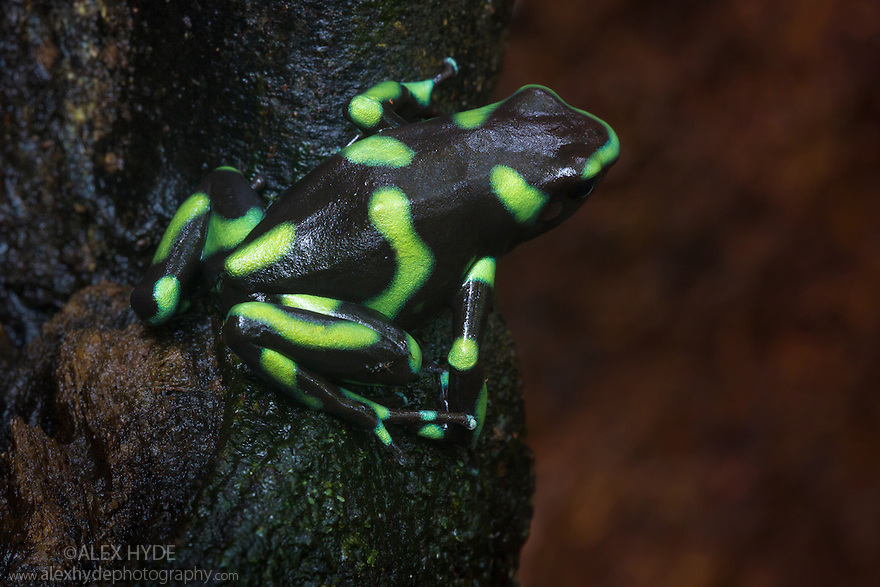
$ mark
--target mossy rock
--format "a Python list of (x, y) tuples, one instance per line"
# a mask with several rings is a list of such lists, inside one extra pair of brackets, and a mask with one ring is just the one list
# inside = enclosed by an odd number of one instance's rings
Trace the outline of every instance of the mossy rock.
[[(0, 98), (7, 107), (0, 167), (8, 197), (0, 199), (0, 384), (3, 420), (0, 432), (0, 579), (10, 581), (12, 572), (133, 568), (145, 571), (200, 569), (238, 573), (238, 584), (288, 581), (292, 584), (511, 584), (530, 518), (531, 457), (523, 439), (523, 408), (511, 343), (498, 316), (492, 317), (487, 347), (490, 393), (487, 425), (475, 450), (448, 447), (392, 430), (407, 459), (398, 464), (369, 433), (289, 403), (240, 365), (219, 340), (219, 318), (199, 306), (167, 328), (149, 328), (138, 322), (128, 307), (129, 286), (141, 274), (177, 205), (209, 168), (226, 163), (267, 177), (266, 202), (353, 135), (340, 113), (348, 97), (382, 79), (416, 80), (435, 75), (447, 54), (456, 57), (462, 74), (437, 89), (441, 107), (452, 111), (486, 104), (500, 65), (512, 1), (468, 2), (329, 1), (321, 4), (275, 0), (170, 4), (84, 1), (47, 10), (40, 5), (13, 0), (0, 4), (0, 58), (7, 66), (0, 82)], [(66, 550), (152, 545), (174, 545), (175, 561), (94, 561)], [(443, 317), (417, 334), (427, 357), (442, 358), (452, 335)], [(400, 392), (411, 405), (436, 408), (436, 383), (427, 378)]]
[[(58, 365), (44, 365), (52, 373), (19, 370), (19, 387), (50, 381), (56, 389), (57, 428), (52, 437), (18, 419), (13, 422), (11, 450), (4, 455), (3, 531), (7, 572), (40, 572), (46, 568), (94, 570), (96, 562), (66, 550), (97, 552), (104, 546), (174, 545), (174, 561), (105, 560), (107, 571), (124, 566), (145, 572), (199, 569), (238, 574), (234, 584), (350, 585), (513, 584), (519, 551), (528, 533), (533, 485), (531, 456), (524, 440), (524, 413), (512, 345), (498, 314), (491, 318), (484, 357), (491, 388), (486, 425), (475, 449), (446, 446), (391, 428), (405, 458), (401, 464), (371, 434), (324, 414), (290, 403), (247, 371), (218, 341), (219, 320), (196, 312), (172, 327), (148, 328), (136, 322), (126, 304), (130, 289), (108, 284), (81, 291), (49, 324), (33, 350), (57, 349)], [(447, 316), (416, 332), (428, 359), (441, 360), (452, 334)], [(437, 384), (429, 377), (401, 390), (401, 397), (415, 406), (437, 407)]]

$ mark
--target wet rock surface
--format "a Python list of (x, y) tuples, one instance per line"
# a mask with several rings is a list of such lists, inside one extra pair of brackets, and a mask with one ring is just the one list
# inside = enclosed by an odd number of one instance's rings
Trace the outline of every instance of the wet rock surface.
[[(489, 422), (477, 450), (469, 452), (398, 436), (408, 458), (403, 466), (389, 460), (370, 436), (330, 418), (289, 405), (242, 369), (218, 342), (216, 319), (196, 310), (165, 329), (149, 329), (136, 322), (128, 307), (128, 289), (148, 262), (175, 208), (211, 167), (228, 164), (267, 178), (266, 203), (355, 133), (340, 115), (345, 102), (358, 91), (389, 77), (411, 81), (435, 75), (446, 55), (455, 55), (463, 71), (437, 91), (442, 105), (451, 111), (485, 104), (498, 71), (513, 2), (431, 2), (226, 2), (183, 5), (136, 2), (90, 2), (53, 6), (11, 0), (0, 5), (3, 119), (0, 219), (0, 438), (2, 486), (0, 493), (0, 574), (56, 568), (94, 570), (102, 561), (65, 557), (64, 547), (177, 544), (180, 564), (215, 564), (257, 585), (261, 576), (303, 584), (353, 582), (356, 576), (411, 585), (416, 576), (428, 582), (509, 584), (527, 532), (533, 483), (517, 375), (509, 339), (497, 317), (492, 323), (494, 346)], [(409, 401), (432, 406), (437, 395), (428, 381), (407, 391)], [(433, 327), (447, 337), (430, 347), (437, 358), (449, 341), (448, 325)]]
[[(370, 434), (330, 417), (287, 402), (249, 372), (218, 342), (215, 319), (196, 311), (171, 327), (149, 328), (135, 322), (126, 302), (131, 289), (105, 283), (82, 291), (52, 320), (30, 350), (43, 356), (30, 362), (39, 369), (19, 368), (12, 387), (44, 397), (53, 409), (34, 403), (30, 426), (22, 416), (12, 418), (9, 443), (2, 457), (2, 523), (4, 574), (59, 570), (131, 569), (166, 572), (196, 568), (237, 574), (236, 584), (280, 583), (311, 584), (358, 582), (392, 584), (511, 583), (528, 530), (533, 483), (531, 457), (524, 439), (524, 414), (512, 345), (498, 315), (490, 321), (488, 374), (492, 384), (487, 425), (474, 450), (444, 446), (391, 429), (406, 458), (399, 464)], [(416, 333), (429, 361), (441, 359), (452, 335), (447, 316)], [(411, 405), (436, 406), (436, 383), (429, 376), (404, 390)], [(128, 547), (173, 545), (176, 560), (142, 561), (128, 558)], [(122, 549), (122, 558), (96, 562), (87, 554)]]

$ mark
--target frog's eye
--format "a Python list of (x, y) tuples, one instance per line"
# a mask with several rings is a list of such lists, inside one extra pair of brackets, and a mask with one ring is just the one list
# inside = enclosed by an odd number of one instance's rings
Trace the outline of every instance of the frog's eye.
[(568, 192), (567, 196), (570, 201), (578, 201), (586, 199), (592, 192), (598, 182), (595, 178), (580, 181), (572, 190)]
[(548, 223), (557, 219), (563, 210), (563, 206), (559, 201), (551, 200), (543, 209), (539, 217), (539, 223)]

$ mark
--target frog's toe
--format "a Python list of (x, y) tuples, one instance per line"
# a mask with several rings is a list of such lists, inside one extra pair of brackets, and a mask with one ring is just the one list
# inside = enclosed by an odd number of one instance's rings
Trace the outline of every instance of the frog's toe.
[(421, 437), (462, 445), (470, 445), (475, 437), (475, 431), (479, 426), (479, 422), (475, 416), (463, 413), (426, 410), (404, 411), (397, 410), (390, 413), (382, 422), (400, 426)]
[(404, 464), (406, 460), (404, 453), (393, 440), (390, 434), (384, 426), (384, 420), (380, 420), (373, 429), (373, 433), (387, 450), (389, 455), (400, 464)]
[(422, 437), (437, 440), (456, 445), (465, 447), (469, 447), (474, 445), (478, 437), (474, 434), (473, 430), (466, 427), (449, 425), (430, 424), (423, 427), (416, 433)]
[(446, 57), (444, 60), (444, 64), (440, 73), (435, 76), (432, 81), (436, 84), (457, 75), (459, 71), (459, 67), (456, 61), (451, 57)]
[(393, 442), (385, 447), (386, 448), (390, 457), (399, 464), (402, 465), (406, 463), (406, 458), (404, 452)]

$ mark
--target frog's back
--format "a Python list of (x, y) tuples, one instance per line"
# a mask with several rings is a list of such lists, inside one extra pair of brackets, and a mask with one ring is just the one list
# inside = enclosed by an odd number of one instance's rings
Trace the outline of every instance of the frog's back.
[[(607, 141), (594, 121), (571, 120), (574, 111), (551, 93), (540, 90), (521, 92), (505, 101), (479, 109), (394, 128), (358, 141), (322, 163), (278, 199), (241, 247), (272, 234), (280, 226), (289, 226), (283, 259), (243, 275), (224, 275), (240, 292), (305, 293), (368, 304), (404, 324), (420, 321), (453, 299), (464, 274), (476, 258), (500, 256), (521, 240), (523, 231), (535, 228), (539, 205), (523, 212), (517, 192), (508, 198), (498, 190), (528, 190), (516, 182), (542, 185), (560, 175), (560, 157), (571, 144)], [(573, 172), (563, 168), (562, 176)]]

